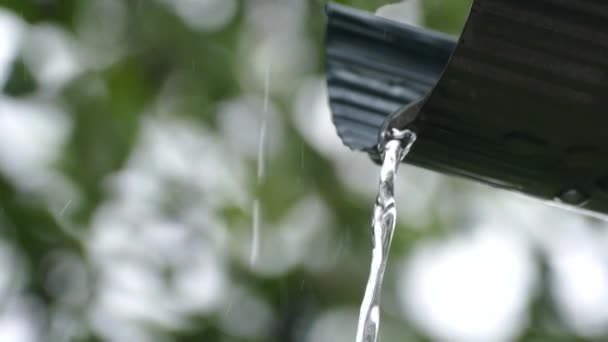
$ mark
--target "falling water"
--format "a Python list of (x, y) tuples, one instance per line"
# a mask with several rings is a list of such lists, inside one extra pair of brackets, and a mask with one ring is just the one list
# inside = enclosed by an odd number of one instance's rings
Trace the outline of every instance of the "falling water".
[(406, 131), (392, 133), (396, 140), (389, 140), (386, 144), (384, 150), (383, 164), (381, 170), (378, 195), (375, 204), (372, 225), (373, 249), (370, 273), (363, 301), (361, 307), (357, 332), (356, 342), (376, 342), (378, 334), (380, 321), (380, 298), (383, 278), (396, 221), (396, 212), (394, 194), (394, 186), (395, 176), (399, 164), (409, 151), (416, 138), (414, 132)]
[[(270, 62), (268, 62), (264, 71), (264, 100), (259, 135), (257, 161), (257, 185), (260, 186), (264, 180), (266, 161), (265, 157), (267, 120), (270, 95)], [(261, 211), (260, 200), (256, 197), (253, 204), (252, 215), (253, 220), (252, 225), (252, 234), (250, 258), (249, 257), (250, 266), (254, 266), (259, 254), (260, 237)]]

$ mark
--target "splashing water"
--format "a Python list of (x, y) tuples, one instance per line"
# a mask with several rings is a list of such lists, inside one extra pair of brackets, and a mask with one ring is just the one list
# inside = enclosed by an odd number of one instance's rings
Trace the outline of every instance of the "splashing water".
[(376, 342), (378, 335), (380, 320), (380, 298), (383, 278), (396, 221), (396, 212), (394, 194), (394, 182), (399, 163), (407, 154), (417, 137), (413, 132), (407, 131), (397, 132), (392, 134), (401, 140), (390, 140), (385, 144), (383, 164), (381, 170), (378, 195), (375, 204), (373, 215), (372, 227), (373, 247), (370, 273), (363, 301), (361, 307), (356, 338), (356, 342)]

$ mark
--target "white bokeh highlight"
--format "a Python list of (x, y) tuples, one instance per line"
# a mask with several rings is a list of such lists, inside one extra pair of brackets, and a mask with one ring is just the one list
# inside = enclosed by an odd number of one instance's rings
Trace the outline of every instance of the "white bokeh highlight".
[(305, 340), (307, 342), (351, 342), (355, 340), (356, 325), (358, 314), (357, 310), (353, 308), (337, 308), (320, 314), (312, 324)]
[(438, 341), (508, 341), (515, 337), (526, 317), (527, 302), (534, 283), (534, 271), (530, 253), (525, 244), (519, 237), (499, 227), (481, 227), (468, 236), (463, 236), (429, 244), (422, 243), (417, 246), (413, 255), (404, 265), (400, 282), (401, 302), (404, 309), (417, 325)]
[(238, 4), (236, 0), (158, 0), (163, 2), (176, 12), (186, 24), (196, 30), (213, 32), (224, 28), (236, 14), (238, 8)]
[(71, 122), (65, 112), (59, 107), (53, 104), (30, 100), (17, 100), (0, 97), (0, 171), (10, 178), (22, 189), (32, 190), (49, 182), (53, 169), (53, 164), (60, 156), (71, 131)]
[(23, 37), (27, 29), (27, 26), (23, 20), (11, 12), (0, 9), (0, 88), (4, 85), (10, 73), (13, 60), (21, 47)]
[(403, 0), (400, 2), (383, 6), (376, 11), (376, 15), (399, 22), (408, 24), (413, 25), (420, 25), (422, 19), (424, 15), (421, 0)]

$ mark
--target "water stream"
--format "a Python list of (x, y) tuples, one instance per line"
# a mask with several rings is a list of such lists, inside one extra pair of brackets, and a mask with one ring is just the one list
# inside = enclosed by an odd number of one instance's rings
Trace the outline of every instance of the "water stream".
[[(268, 115), (268, 111), (270, 96), (270, 74), (271, 72), (270, 65), (269, 61), (264, 71), (264, 99), (259, 134), (257, 160), (257, 183), (258, 187), (261, 185), (265, 177), (266, 161), (266, 136)], [(252, 233), (250, 257), (250, 266), (254, 266), (259, 256), (260, 240), (260, 227), (262, 220), (262, 211), (259, 197), (256, 196), (253, 204), (252, 215), (253, 222), (252, 225)]]
[(356, 342), (377, 342), (380, 320), (380, 300), (382, 284), (388, 256), (396, 222), (396, 213), (394, 193), (394, 184), (396, 172), (401, 161), (407, 154), (416, 139), (416, 135), (411, 131), (393, 132), (393, 136), (400, 139), (390, 140), (384, 146), (383, 163), (380, 176), (379, 189), (374, 208), (372, 226), (373, 250), (369, 277), (361, 307), (356, 338)]

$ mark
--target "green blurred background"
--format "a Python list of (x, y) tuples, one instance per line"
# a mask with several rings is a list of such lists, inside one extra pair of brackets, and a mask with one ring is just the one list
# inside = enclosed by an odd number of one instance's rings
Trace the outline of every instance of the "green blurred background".
[[(61, 341), (264, 341), (337, 342), (354, 340), (356, 321), (369, 266), (371, 248), (369, 224), (379, 169), (365, 156), (342, 147), (331, 124), (325, 94), (323, 70), (324, 0), (0, 0), (0, 330), (0, 342)], [(404, 165), (397, 183), (398, 223), (385, 282), (380, 341), (608, 341), (608, 234), (606, 224), (545, 206), (534, 201)], [(339, 2), (397, 20), (458, 35), (470, 6), (469, 0), (345, 0)]]

